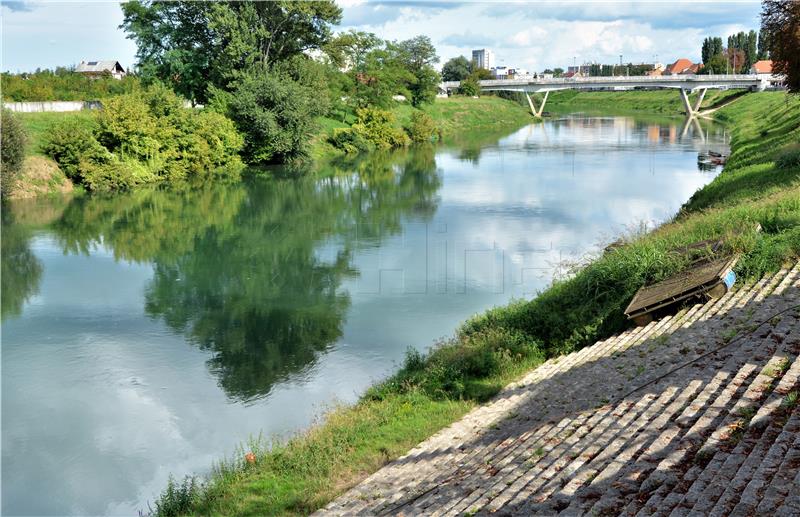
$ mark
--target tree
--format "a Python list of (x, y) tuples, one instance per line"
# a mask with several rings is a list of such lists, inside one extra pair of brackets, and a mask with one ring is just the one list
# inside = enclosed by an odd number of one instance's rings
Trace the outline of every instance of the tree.
[(478, 96), (480, 92), (480, 86), (476, 77), (473, 73), (464, 80), (460, 82), (459, 92), (461, 95), (470, 96)]
[(282, 61), (309, 49), (322, 48), (331, 37), (330, 25), (340, 22), (341, 10), (332, 0), (298, 1), (282, 0), (266, 2), (247, 1), (235, 2), (203, 2), (152, 0), (132, 0), (122, 5), (124, 18), (121, 26), (137, 44), (137, 57), (142, 76), (147, 81), (160, 80), (170, 84), (175, 91), (197, 102), (206, 102), (208, 95), (207, 87), (228, 88), (232, 82), (257, 64), (265, 66)]
[(373, 107), (388, 108), (392, 102), (392, 95), (402, 95), (408, 98), (413, 96), (408, 86), (417, 80), (415, 75), (407, 69), (394, 46), (386, 43), (383, 47), (374, 49), (366, 55), (363, 69), (351, 71), (353, 108)]
[(725, 74), (727, 67), (726, 60), (725, 56), (721, 53), (719, 53), (710, 58), (708, 62), (704, 63), (704, 66), (701, 71), (702, 74)]
[(447, 81), (461, 81), (467, 78), (472, 71), (472, 62), (462, 55), (449, 60), (443, 65), (442, 72), (442, 80)]
[(418, 36), (411, 39), (403, 41), (396, 45), (396, 49), (407, 70), (413, 74), (416, 80), (409, 87), (412, 105), (418, 107), (423, 104), (433, 102), (438, 90), (439, 74), (432, 66), (439, 61), (436, 49), (428, 36)]
[(337, 67), (363, 72), (369, 52), (378, 47), (383, 43), (381, 39), (374, 34), (361, 31), (350, 30), (350, 31), (335, 36), (323, 49)]
[(743, 70), (746, 58), (743, 50), (734, 47), (730, 47), (726, 49), (725, 56), (727, 60), (728, 64), (728, 68), (731, 73), (735, 74), (739, 73)]
[(749, 71), (752, 65), (758, 60), (757, 43), (757, 33), (752, 29), (747, 35), (746, 45), (744, 49), (745, 53), (745, 69)]
[(327, 97), (320, 95), (318, 88), (305, 84), (277, 66), (270, 70), (256, 67), (239, 81), (236, 88), (227, 98), (227, 113), (244, 135), (243, 157), (249, 163), (259, 164), (289, 161), (307, 157), (308, 143), (316, 127), (315, 118), (327, 112)]
[(764, 60), (769, 59), (769, 50), (770, 44), (766, 33), (762, 27), (758, 34), (758, 60)]
[(713, 47), (712, 38), (706, 37), (703, 41), (701, 49), (701, 59), (704, 64), (708, 63), (713, 55), (712, 45)]
[(773, 63), (773, 73), (786, 75), (786, 84), (790, 92), (796, 93), (800, 92), (800, 31), (800, 3), (792, 0), (763, 0), (762, 5), (761, 22), (763, 31), (769, 44), (769, 50)]
[(712, 55), (714, 56), (723, 54), (724, 51), (723, 42), (721, 37), (714, 37), (712, 40)]
[(564, 73), (564, 69), (559, 67), (560, 68), (555, 68), (553, 71), (554, 77), (562, 77)]

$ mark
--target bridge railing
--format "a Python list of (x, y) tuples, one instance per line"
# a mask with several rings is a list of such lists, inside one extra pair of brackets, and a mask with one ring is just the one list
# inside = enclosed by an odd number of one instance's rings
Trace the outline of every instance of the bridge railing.
[[(604, 76), (557, 78), (525, 78), (482, 80), (478, 82), (482, 86), (546, 85), (574, 84), (611, 83), (625, 84), (630, 83), (665, 83), (676, 82), (716, 83), (757, 82), (762, 79), (756, 74), (717, 74), (715, 75), (677, 75), (655, 76)], [(451, 88), (460, 86), (460, 81), (446, 81), (441, 83), (444, 88)]]

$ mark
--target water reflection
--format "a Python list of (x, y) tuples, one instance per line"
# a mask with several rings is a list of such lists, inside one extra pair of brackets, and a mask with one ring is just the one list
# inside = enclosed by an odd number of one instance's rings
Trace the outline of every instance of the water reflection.
[[(411, 216), (426, 221), (436, 210), (436, 192), (442, 182), (436, 171), (433, 149), (423, 147), (402, 153), (373, 155), (331, 165), (330, 178), (320, 181), (307, 177), (295, 180), (272, 180), (261, 176), (242, 184), (179, 192), (151, 190), (115, 197), (88, 196), (74, 200), (50, 227), (64, 252), (90, 255), (100, 244), (113, 252), (115, 259), (153, 264), (153, 276), (145, 291), (145, 312), (187, 336), (188, 341), (212, 353), (207, 365), (230, 398), (248, 402), (268, 394), (275, 382), (310, 365), (318, 353), (340, 337), (350, 295), (339, 290), (343, 279), (358, 274), (351, 266), (353, 250), (366, 246), (378, 246), (384, 237), (402, 231), (401, 219)], [(24, 300), (34, 292), (42, 270), (28, 249), (20, 226), (10, 225), (3, 241), (3, 266), (14, 269), (4, 282), (4, 312), (18, 313)], [(318, 257), (318, 246), (331, 239), (337, 248), (330, 259)]]
[(30, 249), (29, 242), (30, 235), (26, 227), (14, 223), (14, 215), (3, 205), (2, 212), (2, 227), (0, 243), (0, 253), (2, 257), (2, 270), (0, 274), (2, 279), (0, 293), (0, 312), (2, 319), (11, 316), (17, 316), (21, 314), (24, 303), (37, 293), (42, 274), (42, 265)]
[(393, 370), (409, 345), (424, 349), (472, 314), (515, 297), (530, 297), (546, 285), (564, 252), (574, 259), (633, 222), (664, 220), (713, 175), (696, 171), (696, 151), (725, 142), (715, 127), (705, 128), (705, 145), (692, 128), (684, 138), (680, 120), (568, 117), (526, 127), (509, 135), (463, 135), (442, 148), (426, 147), (329, 164), (312, 176), (254, 177), (245, 182), (189, 191), (141, 191), (112, 197), (86, 196), (58, 204), (47, 200), (13, 205), (3, 216), (3, 413), (3, 512), (11, 514), (134, 514), (163, 486), (168, 473), (201, 472), (251, 433), (286, 433), (307, 426), (322, 405), (335, 399), (351, 401), (370, 383)]

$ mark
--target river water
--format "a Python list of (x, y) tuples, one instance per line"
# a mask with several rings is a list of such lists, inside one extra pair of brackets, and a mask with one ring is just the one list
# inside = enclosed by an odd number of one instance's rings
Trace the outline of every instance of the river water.
[(566, 263), (596, 252), (622, 233), (664, 221), (719, 171), (698, 168), (698, 151), (726, 149), (727, 137), (721, 126), (683, 126), (683, 120), (572, 116), (527, 126), (509, 135), (469, 137), (447, 146), (373, 155), (321, 168), (317, 176), (265, 178), (183, 192), (148, 191), (107, 197), (97, 196), (10, 204), (2, 215), (2, 514), (7, 515), (131, 515), (148, 506), (171, 474), (206, 473), (213, 462), (253, 435), (285, 435), (308, 426), (330, 403), (354, 401), (368, 385), (396, 370), (408, 346), (424, 349), (448, 335), (468, 316), (516, 298), (532, 298)]

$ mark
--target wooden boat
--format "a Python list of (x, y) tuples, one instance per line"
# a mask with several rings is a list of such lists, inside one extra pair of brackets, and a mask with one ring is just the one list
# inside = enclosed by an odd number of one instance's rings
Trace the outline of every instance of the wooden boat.
[(640, 326), (650, 323), (653, 319), (653, 313), (695, 297), (718, 298), (725, 294), (734, 284), (736, 277), (732, 270), (739, 256), (729, 256), (719, 259), (699, 261), (684, 271), (663, 281), (639, 289), (625, 311), (625, 315), (636, 324)]

